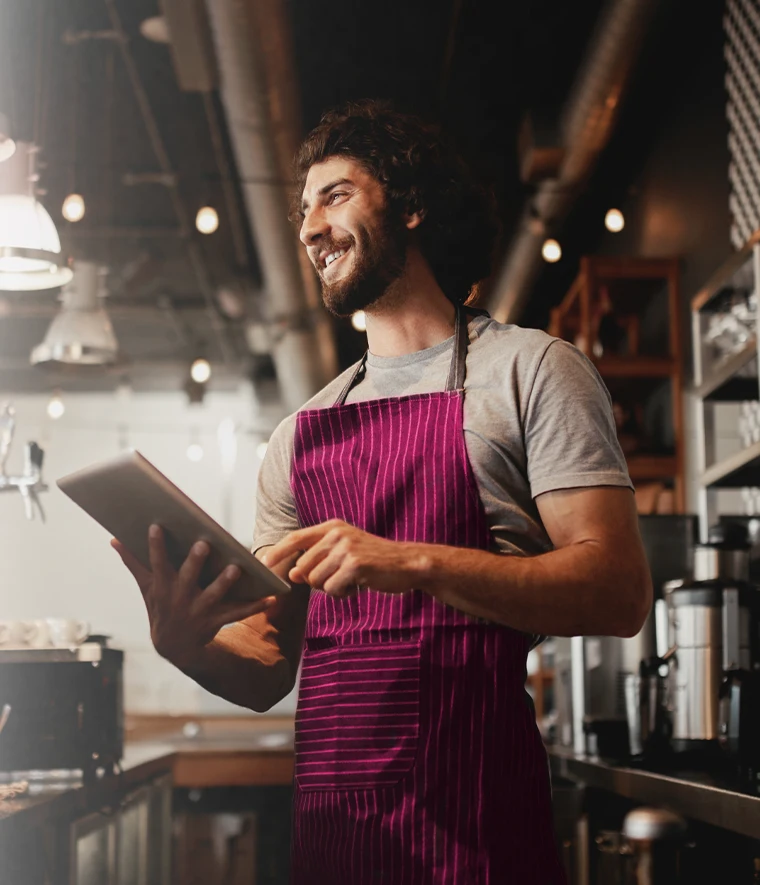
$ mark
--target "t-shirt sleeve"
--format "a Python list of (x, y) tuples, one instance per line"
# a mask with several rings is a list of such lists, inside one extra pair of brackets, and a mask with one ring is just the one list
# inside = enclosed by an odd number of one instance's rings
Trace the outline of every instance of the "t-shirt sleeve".
[(266, 453), (259, 472), (257, 490), (253, 548), (254, 552), (262, 547), (275, 544), (292, 531), (300, 528), (295, 505), (290, 485), (290, 475), (295, 424), (295, 417), (291, 416), (280, 423), (270, 438)]
[(529, 390), (524, 426), (528, 478), (533, 498), (545, 492), (578, 487), (617, 486), (633, 488), (617, 437), (610, 395), (596, 369), (589, 359), (568, 342), (557, 339), (550, 342), (539, 361), (532, 385)]

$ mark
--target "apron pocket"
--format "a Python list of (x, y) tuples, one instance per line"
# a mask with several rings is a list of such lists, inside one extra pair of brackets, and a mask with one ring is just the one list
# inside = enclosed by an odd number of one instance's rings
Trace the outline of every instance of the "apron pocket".
[(412, 768), (416, 757), (419, 732), (420, 642), (405, 642), (336, 646), (322, 650), (305, 652), (300, 680), (298, 710), (296, 717), (296, 754), (295, 779), (301, 790), (362, 789), (393, 786)]

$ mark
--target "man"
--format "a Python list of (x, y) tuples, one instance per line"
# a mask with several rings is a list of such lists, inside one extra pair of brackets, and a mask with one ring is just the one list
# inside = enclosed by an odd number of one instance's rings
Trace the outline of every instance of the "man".
[(300, 238), (322, 282), (325, 305), (340, 317), (365, 310), (369, 352), (274, 432), (260, 476), (255, 537), (257, 556), (295, 586), (288, 600), (241, 607), (223, 602), (237, 572), (232, 568), (204, 591), (195, 586), (206, 549), (200, 544), (177, 574), (167, 565), (159, 530), (151, 529), (152, 575), (120, 550), (144, 591), (156, 649), (208, 689), (255, 710), (266, 710), (293, 688), (300, 663), (293, 832), (293, 883), (555, 885), (565, 881), (554, 843), (547, 761), (524, 684), (527, 652), (541, 634), (636, 634), (650, 606), (651, 587), (625, 462), (617, 443), (609, 397), (592, 364), (570, 345), (539, 332), (501, 324), (463, 309), (477, 282), (488, 275), (495, 231), (488, 198), (435, 133), (416, 120), (369, 101), (326, 115), (304, 144), (297, 159)]

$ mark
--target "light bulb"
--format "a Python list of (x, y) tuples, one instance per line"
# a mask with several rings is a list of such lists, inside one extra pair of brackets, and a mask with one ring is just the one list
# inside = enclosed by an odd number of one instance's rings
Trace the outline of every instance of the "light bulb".
[(366, 316), (365, 312), (360, 310), (355, 312), (352, 316), (351, 321), (354, 329), (360, 332), (366, 331)]
[(213, 207), (205, 206), (198, 210), (196, 218), (196, 226), (198, 231), (204, 234), (211, 234), (215, 232), (219, 225), (219, 219), (216, 211)]
[(47, 414), (51, 419), (56, 420), (62, 417), (65, 411), (65, 406), (61, 396), (56, 394), (52, 396), (47, 405)]
[(203, 447), (198, 443), (192, 443), (188, 446), (186, 454), (189, 460), (196, 463), (202, 460), (204, 453)]
[(76, 193), (72, 193), (65, 198), (62, 207), (62, 213), (64, 218), (71, 222), (78, 222), (85, 216), (85, 204), (82, 195)]
[(554, 239), (549, 238), (545, 241), (542, 247), (542, 255), (545, 261), (552, 263), (559, 261), (562, 255), (561, 245)]
[(620, 210), (613, 208), (606, 213), (605, 220), (605, 227), (611, 232), (619, 232), (624, 228), (625, 222), (623, 214)]
[(257, 445), (256, 452), (258, 458), (263, 461), (267, 451), (268, 447), (268, 442), (262, 442)]
[(199, 358), (194, 361), (191, 367), (191, 379), (197, 383), (202, 384), (208, 381), (211, 375), (211, 367), (209, 362), (205, 359)]

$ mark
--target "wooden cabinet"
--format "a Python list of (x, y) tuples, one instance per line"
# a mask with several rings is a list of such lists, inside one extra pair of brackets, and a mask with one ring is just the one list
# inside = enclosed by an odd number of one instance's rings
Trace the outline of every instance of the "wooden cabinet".
[(647, 259), (623, 257), (589, 256), (582, 258), (578, 275), (560, 305), (552, 310), (548, 332), (571, 342), (593, 361), (612, 396), (620, 440), (637, 493), (639, 512), (683, 512), (685, 504), (684, 471), (684, 439), (682, 406), (683, 374), (680, 320), (679, 269), (677, 259)]

